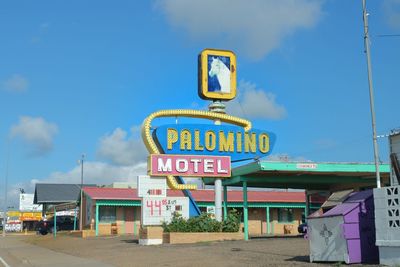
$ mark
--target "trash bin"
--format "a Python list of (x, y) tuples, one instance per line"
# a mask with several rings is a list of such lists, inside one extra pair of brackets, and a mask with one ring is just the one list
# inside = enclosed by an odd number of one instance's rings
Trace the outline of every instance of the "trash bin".
[(328, 211), (322, 214), (309, 216), (307, 221), (308, 225), (307, 232), (310, 248), (310, 262), (319, 261), (340, 262), (344, 261), (348, 264), (359, 263), (375, 263), (378, 259), (379, 254), (378, 249), (375, 244), (374, 199), (372, 189), (359, 192), (355, 192), (351, 194), (344, 201)]

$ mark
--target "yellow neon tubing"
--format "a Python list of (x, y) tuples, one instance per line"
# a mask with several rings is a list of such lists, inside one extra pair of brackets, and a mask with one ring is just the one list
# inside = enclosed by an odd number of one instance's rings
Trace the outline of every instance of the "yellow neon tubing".
[[(176, 109), (174, 110), (163, 110), (155, 112), (148, 116), (143, 122), (141, 132), (144, 143), (146, 147), (150, 154), (161, 154), (152, 138), (151, 131), (151, 121), (156, 118), (165, 117), (178, 117), (176, 116), (184, 117), (201, 118), (203, 119), (218, 120), (229, 123), (239, 126), (242, 126), (246, 132), (250, 130), (252, 126), (250, 121), (237, 117), (225, 114), (207, 111), (190, 110), (182, 109)], [(168, 174), (167, 181), (170, 188), (178, 190), (193, 190), (197, 189), (197, 185), (193, 184), (178, 184), (174, 176)]]

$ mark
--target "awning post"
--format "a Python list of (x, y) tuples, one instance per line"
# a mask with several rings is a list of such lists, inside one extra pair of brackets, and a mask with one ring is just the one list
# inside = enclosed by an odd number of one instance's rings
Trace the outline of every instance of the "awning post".
[(247, 191), (247, 181), (243, 181), (243, 203), (244, 221), (244, 239), (247, 241), (249, 239), (248, 226), (248, 208)]
[(227, 186), (223, 186), (224, 202), (223, 200), (224, 206), (224, 220), (228, 219), (227, 218), (228, 210), (227, 212), (228, 207), (227, 192)]
[(99, 206), (96, 202), (96, 219), (95, 223), (96, 223), (95, 227), (96, 231), (96, 236), (98, 236), (99, 228)]
[(57, 232), (57, 228), (56, 217), (57, 217), (56, 213), (56, 209), (54, 206), (54, 214), (53, 219), (54, 217), (53, 232), (53, 237), (56, 238)]

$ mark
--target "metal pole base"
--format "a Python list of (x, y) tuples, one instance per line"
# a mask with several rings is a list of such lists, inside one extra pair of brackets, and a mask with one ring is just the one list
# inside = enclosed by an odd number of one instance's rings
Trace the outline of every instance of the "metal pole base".
[(225, 104), (219, 100), (217, 100), (213, 101), (209, 106), (208, 105), (209, 111), (219, 113), (225, 114), (226, 112), (225, 108)]

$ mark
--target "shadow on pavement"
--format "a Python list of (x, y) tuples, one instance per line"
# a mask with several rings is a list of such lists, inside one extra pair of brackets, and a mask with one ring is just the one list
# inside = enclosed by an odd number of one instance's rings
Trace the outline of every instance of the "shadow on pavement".
[(295, 256), (291, 258), (285, 260), (285, 261), (294, 262), (305, 262), (309, 263), (309, 256), (307, 255), (303, 256)]
[(126, 240), (121, 240), (121, 242), (122, 242), (130, 244), (138, 244), (139, 243), (137, 239), (124, 239)]
[(293, 239), (304, 238), (304, 236), (302, 235), (285, 235), (287, 236), (281, 235), (269, 235), (267, 236), (250, 236), (250, 239), (272, 239), (270, 238), (279, 239)]

